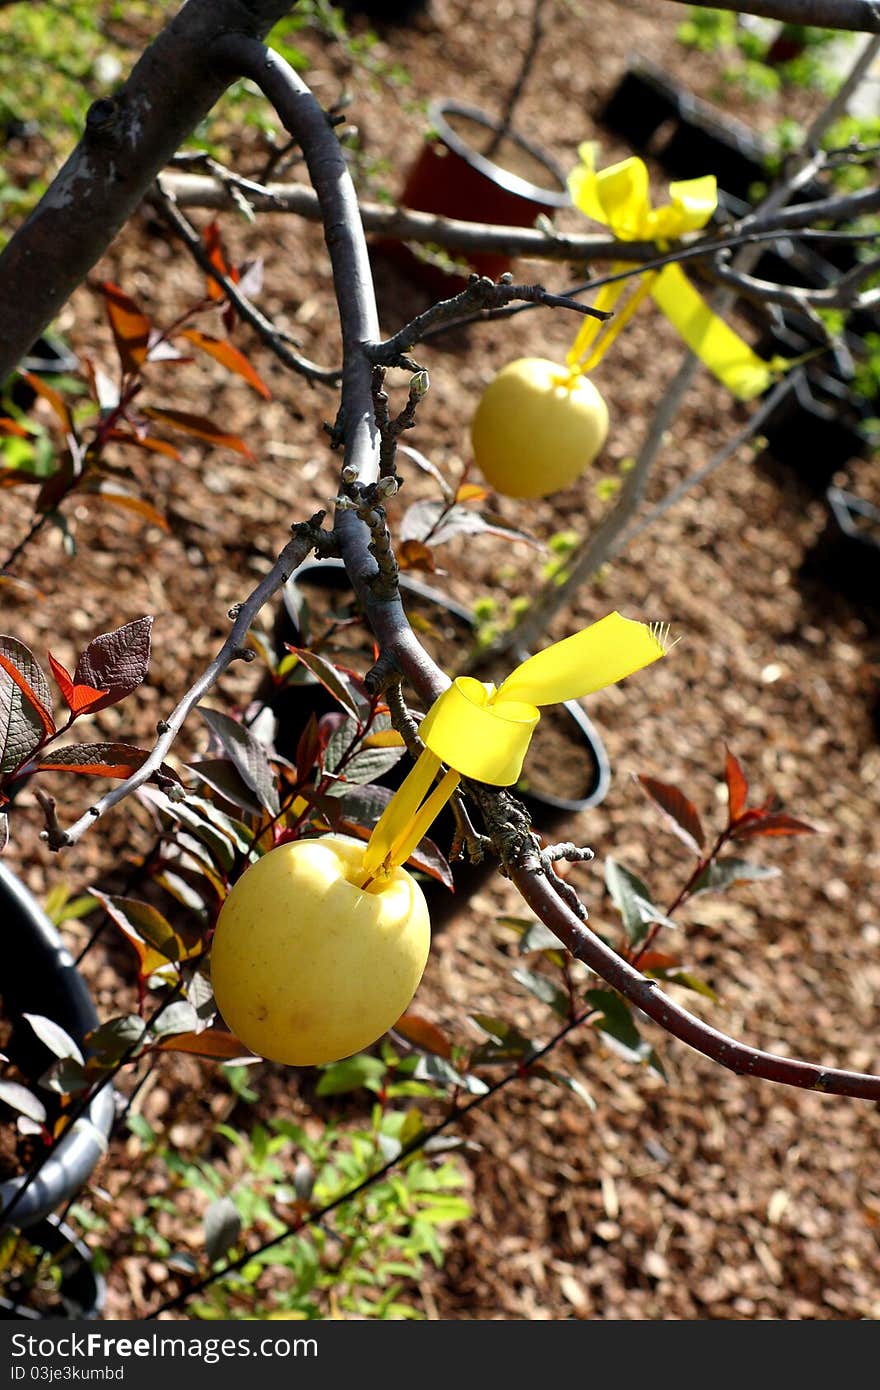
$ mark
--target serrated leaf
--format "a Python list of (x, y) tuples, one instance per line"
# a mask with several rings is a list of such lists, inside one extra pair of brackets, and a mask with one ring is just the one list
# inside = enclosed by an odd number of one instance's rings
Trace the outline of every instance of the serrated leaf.
[(413, 1045), (434, 1055), (448, 1060), (452, 1055), (452, 1046), (444, 1033), (433, 1023), (419, 1015), (408, 1011), (394, 1024), (394, 1031)]
[(263, 809), (254, 793), (241, 776), (231, 759), (219, 758), (205, 758), (187, 764), (192, 772), (203, 782), (227, 802), (245, 812), (260, 816)]
[(0, 773), (17, 768), (55, 727), (51, 714), (51, 694), (46, 677), (30, 650), (12, 636), (0, 636)]
[[(336, 798), (343, 813), (335, 829), (365, 839), (380, 817), (393, 793), (388, 787), (375, 785), (367, 785), (350, 788), (345, 785), (343, 795)], [(447, 859), (433, 840), (425, 835), (406, 862), (407, 866), (422, 872), (454, 892), (455, 886), (453, 874)]]
[(171, 444), (142, 432), (138, 433), (126, 431), (119, 429), (109, 429), (106, 436), (108, 440), (124, 445), (132, 446), (151, 453), (157, 453), (178, 462), (182, 460), (180, 452)]
[(692, 852), (699, 856), (701, 850), (705, 843), (705, 836), (698, 812), (692, 801), (688, 798), (675, 786), (644, 775), (638, 775), (637, 780), (642, 788), (663, 813), (666, 820), (672, 830)]
[(179, 1000), (171, 1003), (161, 1011), (151, 1024), (151, 1037), (162, 1038), (195, 1030), (198, 1025), (198, 1015), (190, 1002), (183, 1000)]
[(37, 1124), (42, 1125), (46, 1122), (47, 1114), (42, 1102), (24, 1086), (16, 1082), (0, 1080), (0, 1101)]
[[(404, 747), (380, 748), (362, 748), (350, 758), (327, 789), (329, 796), (342, 796), (352, 784), (363, 785), (375, 782), (397, 764), (406, 751)], [(336, 770), (325, 764), (327, 772)]]
[(136, 514), (148, 523), (168, 533), (171, 529), (167, 518), (149, 502), (135, 493), (123, 490), (117, 482), (101, 476), (89, 477), (79, 491), (104, 503)]
[(502, 1019), (495, 1016), (480, 1014), (469, 1015), (480, 1029), (488, 1035), (490, 1042), (481, 1044), (473, 1050), (470, 1060), (471, 1064), (504, 1060), (520, 1060), (534, 1052), (534, 1044), (517, 1029)]
[(271, 392), (245, 356), (227, 340), (210, 336), (194, 329), (187, 329), (182, 332), (182, 336), (216, 360), (230, 371), (241, 377), (266, 400), (271, 399)]
[(127, 1015), (107, 1020), (85, 1036), (85, 1044), (96, 1059), (104, 1066), (113, 1066), (134, 1046), (141, 1046), (148, 1041), (148, 1031), (143, 1020), (138, 1015)]
[(71, 1056), (53, 1063), (40, 1078), (40, 1086), (62, 1095), (69, 1096), (82, 1094), (92, 1083), (84, 1065)]
[(51, 1019), (41, 1015), (25, 1013), (21, 1016), (27, 1020), (36, 1035), (52, 1054), (59, 1059), (71, 1058), (82, 1064), (84, 1059), (79, 1046), (62, 1027)]
[[(35, 771), (63, 770), (81, 775), (126, 779), (141, 767), (148, 757), (148, 752), (131, 745), (115, 743), (76, 744), (50, 749), (38, 756), (34, 766)], [(175, 776), (172, 770), (163, 766), (168, 775)]]
[(782, 812), (770, 812), (740, 827), (734, 827), (731, 833), (731, 840), (741, 840), (764, 836), (783, 836), (818, 833), (814, 827)]
[(761, 881), (780, 876), (780, 871), (777, 867), (758, 864), (734, 857), (711, 861), (695, 882), (691, 891), (692, 895), (708, 891), (722, 891), (735, 884)]
[(405, 513), (399, 529), (400, 541), (413, 540), (439, 545), (459, 536), (490, 535), (499, 537), (509, 542), (520, 542), (538, 549), (544, 549), (543, 544), (527, 533), (488, 521), (483, 515), (465, 506), (429, 501), (421, 501), (413, 504)]
[(359, 728), (366, 710), (365, 702), (359, 696), (346, 670), (335, 665), (322, 656), (303, 648), (288, 645), (288, 650), (293, 653), (355, 721)]
[(551, 1008), (561, 1019), (566, 1019), (570, 1016), (569, 999), (568, 995), (545, 976), (521, 967), (516, 967), (511, 971), (512, 977), (525, 987), (532, 995)]
[(155, 972), (171, 964), (178, 964), (204, 954), (202, 941), (187, 941), (174, 929), (161, 912), (150, 904), (126, 897), (106, 895), (94, 888), (90, 889), (114, 924), (133, 948), (138, 958), (140, 978), (144, 981)]
[(208, 1258), (212, 1263), (221, 1259), (238, 1241), (242, 1227), (241, 1218), (235, 1205), (229, 1197), (223, 1197), (212, 1202), (205, 1212), (204, 1222), (205, 1246)]
[(748, 792), (748, 781), (744, 770), (740, 762), (730, 750), (726, 748), (725, 759), (725, 777), (728, 793), (728, 808), (729, 824), (737, 820), (746, 808)]
[(163, 1038), (158, 1045), (158, 1050), (182, 1053), (199, 1056), (227, 1063), (252, 1058), (254, 1054), (232, 1034), (219, 1030), (208, 1029), (197, 1033), (189, 1032)]
[(636, 945), (645, 937), (649, 924), (656, 923), (675, 928), (676, 923), (656, 907), (651, 900), (649, 890), (641, 879), (609, 856), (605, 865), (605, 882), (612, 900), (620, 913), (629, 942)]
[(260, 804), (274, 817), (280, 811), (280, 802), (273, 772), (264, 746), (258, 742), (244, 725), (221, 712), (199, 705), (198, 711), (219, 740), (246, 784), (255, 794)]
[(324, 1096), (341, 1094), (380, 1082), (387, 1071), (385, 1063), (379, 1059), (365, 1054), (359, 1054), (354, 1057), (333, 1064), (324, 1069), (315, 1089), (317, 1095)]
[(88, 712), (107, 692), (106, 688), (99, 690), (89, 685), (77, 684), (61, 663), (49, 651), (47, 655), (52, 673), (72, 714), (76, 717)]
[(415, 1080), (439, 1082), (446, 1086), (466, 1088), (466, 1080), (445, 1057), (434, 1054), (427, 1054), (419, 1057), (418, 1063), (413, 1074)]
[(152, 325), (149, 319), (140, 309), (133, 299), (118, 286), (108, 281), (102, 285), (106, 309), (121, 367), (126, 374), (137, 372), (146, 361)]
[(107, 633), (101, 634), (92, 640), (81, 654), (74, 673), (74, 682), (107, 691), (103, 699), (91, 706), (91, 713), (113, 705), (134, 691), (146, 677), (150, 663), (153, 616), (146, 615)]
[(75, 432), (72, 419), (69, 410), (60, 393), (37, 375), (27, 370), (22, 370), (20, 374), (34, 392), (49, 404), (62, 428), (65, 436), (73, 436)]
[(592, 1021), (592, 1026), (605, 1035), (615, 1045), (614, 1050), (626, 1060), (640, 1062), (647, 1061), (652, 1050), (649, 1044), (642, 1039), (634, 1022), (630, 1006), (612, 990), (588, 990), (584, 996), (587, 1003), (600, 1013), (600, 1017)]
[(226, 447), (255, 462), (255, 457), (251, 450), (239, 436), (227, 432), (208, 418), (183, 411), (143, 406), (140, 412), (149, 418), (170, 426), (182, 432), (204, 440), (216, 446)]
[(667, 982), (677, 984), (701, 995), (714, 1002), (718, 1002), (718, 997), (715, 991), (703, 980), (689, 971), (679, 970), (671, 972), (664, 972), (664, 978)]

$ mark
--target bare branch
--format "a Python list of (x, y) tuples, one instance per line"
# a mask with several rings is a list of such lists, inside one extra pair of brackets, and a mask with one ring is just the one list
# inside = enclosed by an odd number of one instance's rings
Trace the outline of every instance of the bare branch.
[(57, 850), (73, 844), (108, 810), (117, 805), (151, 777), (160, 767), (188, 715), (245, 647), (247, 634), (257, 614), (317, 544), (324, 513), (316, 513), (308, 522), (294, 525), (294, 535), (284, 548), (274, 566), (238, 609), (229, 636), (211, 663), (180, 701), (166, 721), (161, 723), (159, 736), (148, 758), (132, 776), (118, 784), (63, 833), (48, 841), (51, 848)]
[(880, 1076), (829, 1068), (755, 1049), (721, 1032), (675, 1003), (657, 987), (656, 981), (644, 977), (598, 937), (565, 904), (545, 878), (524, 866), (510, 869), (510, 877), (536, 915), (553, 931), (575, 956), (662, 1027), (664, 1031), (736, 1074), (754, 1077), (789, 1086), (876, 1101), (880, 1100)]
[(293, 351), (273, 323), (244, 296), (238, 286), (213, 263), (199, 234), (178, 209), (174, 195), (166, 190), (163, 179), (159, 177), (149, 200), (177, 234), (200, 269), (221, 287), (241, 318), (253, 327), (262, 340), (286, 367), (309, 380), (334, 385), (339, 383), (342, 368), (324, 368)]
[(291, 7), (291, 0), (190, 0), (142, 55), (125, 84), (114, 96), (94, 102), (87, 116), (83, 137), (39, 203), (0, 254), (0, 382), (8, 376), (100, 258), (172, 155), (217, 101), (229, 82), (209, 61), (210, 42), (218, 33), (232, 27), (261, 38)]

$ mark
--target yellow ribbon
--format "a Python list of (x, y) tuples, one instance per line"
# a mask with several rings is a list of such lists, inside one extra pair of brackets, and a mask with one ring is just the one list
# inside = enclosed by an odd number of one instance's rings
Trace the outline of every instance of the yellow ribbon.
[[(595, 366), (648, 293), (691, 349), (736, 398), (747, 401), (763, 393), (790, 364), (785, 358), (761, 359), (735, 331), (711, 310), (677, 263), (657, 271), (647, 272), (636, 280), (622, 280), (601, 286), (593, 307), (610, 312), (624, 293), (630, 297), (604, 331), (601, 321), (586, 317), (568, 357), (569, 365), (583, 373)], [(670, 203), (652, 208), (647, 166), (635, 156), (597, 172), (594, 165), (594, 146), (589, 142), (579, 146), (580, 165), (569, 175), (568, 184), (574, 203), (586, 216), (608, 227), (619, 240), (665, 242), (706, 226), (717, 206), (717, 182), (714, 174), (669, 184)], [(614, 274), (626, 269), (631, 262), (621, 261), (611, 268)]]
[[(419, 728), (425, 749), (377, 822), (365, 851), (364, 866), (367, 880), (407, 859), (456, 788), (462, 775), (496, 786), (511, 786), (518, 780), (535, 726), (540, 718), (539, 706), (580, 698), (619, 681), (663, 656), (668, 649), (665, 629), (628, 620), (616, 612), (525, 660), (498, 686), (465, 676), (456, 678), (431, 707)], [(427, 795), (443, 762), (449, 768), (439, 784)]]

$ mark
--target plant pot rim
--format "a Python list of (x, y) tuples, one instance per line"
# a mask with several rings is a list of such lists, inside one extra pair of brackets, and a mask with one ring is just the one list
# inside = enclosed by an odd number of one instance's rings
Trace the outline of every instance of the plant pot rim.
[[(79, 1259), (77, 1277), (87, 1281), (87, 1298), (77, 1301), (76, 1320), (96, 1320), (100, 1318), (106, 1298), (106, 1285), (103, 1276), (95, 1271), (92, 1262), (92, 1251), (60, 1217), (50, 1215), (37, 1222), (25, 1232), (26, 1238), (49, 1254), (53, 1254), (69, 1246)], [(0, 1320), (43, 1320), (43, 1314), (0, 1295)], [(52, 1313), (47, 1320), (57, 1320), (57, 1314)]]
[(494, 184), (519, 197), (544, 204), (549, 208), (560, 208), (572, 206), (564, 173), (547, 154), (512, 130), (506, 130), (505, 136), (544, 167), (559, 187), (555, 188), (541, 186), (507, 170), (471, 147), (451, 125), (446, 118), (447, 113), (464, 117), (496, 133), (501, 131), (501, 122), (480, 109), (451, 99), (435, 99), (427, 106), (430, 124), (444, 144), (470, 167)]
[[(595, 762), (596, 776), (595, 786), (586, 796), (578, 798), (563, 798), (548, 793), (529, 790), (517, 795), (527, 803), (531, 802), (561, 812), (573, 814), (590, 808), (601, 803), (607, 795), (611, 780), (610, 762), (602, 740), (580, 702), (575, 700), (560, 702), (583, 740), (590, 748)], [(433, 587), (405, 574), (400, 574), (399, 581), (402, 590), (436, 604), (472, 627), (474, 622), (473, 612), (452, 597)], [(289, 589), (297, 580), (315, 572), (345, 571), (344, 562), (335, 556), (320, 560), (308, 558), (292, 572), (282, 591), (285, 602)], [(523, 661), (531, 655), (525, 648), (515, 650), (516, 661)]]
[[(106, 1087), (94, 1097), (87, 1110), (62, 1137), (13, 1210), (11, 1224), (18, 1228), (26, 1228), (41, 1220), (78, 1191), (87, 1181), (105, 1151), (115, 1114), (114, 1096), (111, 1087)], [(42, 977), (55, 983), (69, 1000), (75, 1026), (67, 1028), (77, 1043), (82, 1044), (85, 1034), (98, 1026), (99, 1020), (91, 995), (60, 935), (35, 898), (11, 870), (0, 860), (0, 896), (6, 920), (11, 919), (16, 930), (28, 932), (39, 953)], [(0, 1232), (5, 1228), (2, 1212), (26, 1181), (26, 1175), (22, 1175), (0, 1183)]]
[(858, 495), (843, 489), (832, 486), (826, 490), (826, 500), (837, 523), (844, 535), (861, 543), (877, 546), (878, 542), (857, 527), (853, 519), (854, 514), (864, 517), (880, 526), (880, 508)]

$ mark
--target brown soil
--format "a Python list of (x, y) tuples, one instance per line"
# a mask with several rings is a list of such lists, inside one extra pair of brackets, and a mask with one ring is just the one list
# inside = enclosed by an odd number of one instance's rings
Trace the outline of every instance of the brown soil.
[[(804, 586), (798, 569), (824, 524), (823, 503), (791, 472), (746, 449), (639, 538), (552, 626), (556, 638), (611, 610), (671, 622), (682, 643), (650, 673), (593, 697), (588, 708), (608, 749), (615, 777), (604, 803), (563, 826), (562, 836), (595, 846), (597, 861), (571, 871), (598, 930), (616, 941), (617, 924), (601, 878), (609, 853), (647, 880), (660, 901), (671, 901), (688, 871), (686, 853), (660, 826), (630, 774), (641, 772), (685, 786), (712, 824), (724, 815), (718, 780), (727, 742), (744, 762), (758, 800), (773, 796), (822, 831), (821, 839), (773, 842), (754, 855), (783, 869), (781, 879), (698, 900), (663, 943), (717, 991), (717, 1002), (671, 988), (692, 1011), (751, 1044), (837, 1066), (879, 1070), (880, 757), (870, 711), (880, 685), (880, 641), (866, 616), (818, 584)], [(574, 1034), (557, 1057), (595, 1096), (597, 1110), (542, 1083), (519, 1082), (465, 1123), (474, 1219), (450, 1232), (448, 1261), (411, 1294), (428, 1317), (463, 1319), (855, 1319), (880, 1317), (878, 1118), (876, 1107), (737, 1078), (645, 1025), (667, 1071), (666, 1081), (615, 1056), (592, 1030)], [(334, 395), (289, 376), (243, 332), (239, 339), (274, 390), (269, 404), (207, 368), (158, 368), (149, 399), (201, 411), (246, 436), (259, 464), (190, 443), (183, 468), (160, 459), (141, 466), (142, 488), (172, 520), (172, 535), (86, 501), (69, 508), (78, 553), (66, 557), (58, 533), (44, 532), (17, 569), (44, 597), (7, 592), (5, 627), (44, 657), (47, 645), (68, 667), (88, 637), (147, 612), (156, 614), (153, 669), (136, 697), (95, 717), (102, 736), (146, 739), (226, 636), (228, 608), (246, 594), (283, 544), (288, 525), (334, 497), (336, 464), (320, 427), (335, 414)], [(422, 140), (421, 102), (448, 93), (497, 113), (528, 31), (529, 0), (475, 7), (458, 0), (437, 0), (412, 27), (385, 35), (378, 55), (397, 58), (412, 79), (402, 88), (359, 80), (334, 51), (313, 40), (312, 86), (328, 105), (346, 85), (372, 177), (394, 194)], [(632, 50), (645, 54), (706, 97), (716, 89), (718, 60), (681, 49), (673, 37), (680, 9), (643, 0), (596, 0), (587, 8), (557, 4), (516, 121), (520, 131), (568, 169), (582, 139), (600, 139), (603, 162), (629, 154), (596, 121)], [(545, 1038), (548, 1012), (511, 979), (517, 940), (498, 915), (523, 912), (515, 892), (496, 876), (437, 938), (417, 1007), (457, 1040), (476, 1036), (467, 1014), (491, 1008)], [(503, 363), (523, 353), (561, 358), (574, 335), (568, 316), (541, 310), (440, 338), (420, 352), (433, 384), (410, 441), (455, 480), (468, 464), (467, 422), (483, 385)], [(327, 262), (317, 228), (277, 216), (222, 224), (234, 257), (265, 257), (264, 306), (313, 359), (334, 362), (338, 352)], [(635, 452), (681, 353), (672, 330), (646, 308), (596, 374), (614, 421), (604, 463), (609, 472)], [(138, 809), (116, 812), (60, 859), (37, 840), (41, 820), (29, 789), (17, 806), (9, 859), (37, 895), (63, 881), (75, 892), (126, 872), (148, 834)], [(129, 1253), (131, 1215), (161, 1176), (140, 1170), (137, 1141), (119, 1136), (95, 1179), (115, 1199), (107, 1316), (137, 1318), (172, 1286), (164, 1264)], [(138, 214), (91, 279), (115, 279), (165, 323), (200, 289), (200, 276), (148, 216)], [(503, 606), (538, 589), (540, 561), (528, 547), (468, 536), (442, 547), (436, 583), (467, 604), (489, 593)], [(745, 416), (703, 372), (692, 387), (652, 484), (649, 502), (705, 462)], [(212, 1092), (209, 1064), (168, 1059), (140, 1103), (181, 1148), (197, 1147), (208, 1123), (225, 1115), (229, 1099)], [(496, 514), (545, 542), (561, 529), (586, 534), (604, 513), (593, 474), (557, 497), (524, 506), (493, 497)], [(84, 965), (102, 1017), (130, 1010), (135, 1000), (132, 960), (118, 944), (102, 940)], [(62, 319), (74, 347), (112, 361), (96, 289), (83, 287)], [(379, 256), (375, 268), (384, 331), (393, 332), (429, 299)], [(765, 130), (782, 114), (816, 110), (818, 98), (794, 92), (755, 108), (731, 93), (725, 108)], [(265, 1064), (254, 1074), (264, 1102), (306, 1108), (309, 1080)], [(0, 535), (4, 553), (29, 525), (26, 493), (5, 492)], [(241, 666), (225, 677), (215, 703), (244, 707), (253, 694), (254, 669)], [(62, 820), (79, 814), (90, 793), (73, 780), (51, 779)], [(854, 459), (837, 479), (878, 501), (875, 469)], [(562, 289), (571, 271), (521, 262), (516, 274)], [(413, 470), (391, 519), (432, 487)], [(181, 759), (204, 748), (204, 731), (193, 718), (178, 744)], [(175, 1240), (198, 1246), (196, 1214), (189, 1230), (178, 1217)], [(87, 937), (83, 922), (63, 928), (74, 951)], [(404, 404), (404, 377), (391, 384)]]

